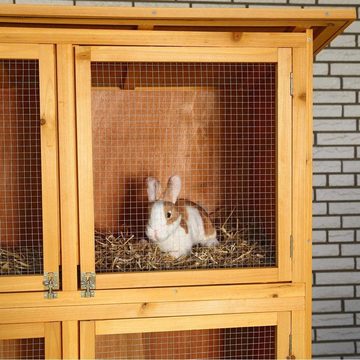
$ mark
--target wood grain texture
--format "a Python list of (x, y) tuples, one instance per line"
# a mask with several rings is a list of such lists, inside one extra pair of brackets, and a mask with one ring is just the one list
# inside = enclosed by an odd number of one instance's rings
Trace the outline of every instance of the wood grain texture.
[(62, 357), (61, 340), (61, 323), (59, 322), (50, 322), (44, 324), (45, 342), (45, 358), (48, 359), (61, 359)]
[(61, 322), (62, 328), (62, 355), (64, 359), (79, 359), (79, 322), (75, 320), (65, 321)]
[(28, 338), (40, 338), (45, 336), (44, 323), (28, 323), (26, 324), (12, 324), (0, 325), (0, 340), (4, 340)]
[(95, 322), (93, 321), (84, 321), (80, 322), (80, 359), (95, 359)]

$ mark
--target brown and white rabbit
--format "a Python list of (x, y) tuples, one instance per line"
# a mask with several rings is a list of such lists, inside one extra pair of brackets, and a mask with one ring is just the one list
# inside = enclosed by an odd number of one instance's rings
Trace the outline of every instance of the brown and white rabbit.
[(147, 190), (149, 203), (149, 216), (148, 223), (146, 227), (146, 234), (150, 240), (157, 244), (161, 251), (168, 253), (173, 257), (177, 258), (183, 255), (188, 255), (191, 251), (193, 245), (200, 244), (207, 247), (219, 245), (216, 236), (216, 231), (207, 213), (202, 207), (195, 203), (185, 199), (178, 199), (181, 188), (181, 180), (179, 176), (175, 175), (169, 178), (166, 190), (162, 192), (160, 183), (157, 179), (150, 177), (147, 180)]

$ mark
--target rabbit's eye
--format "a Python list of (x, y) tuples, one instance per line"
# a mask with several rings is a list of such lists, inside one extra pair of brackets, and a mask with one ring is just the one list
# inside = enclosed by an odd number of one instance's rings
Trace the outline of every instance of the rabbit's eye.
[(170, 211), (168, 211), (166, 215), (167, 219), (170, 219), (172, 215), (172, 212)]

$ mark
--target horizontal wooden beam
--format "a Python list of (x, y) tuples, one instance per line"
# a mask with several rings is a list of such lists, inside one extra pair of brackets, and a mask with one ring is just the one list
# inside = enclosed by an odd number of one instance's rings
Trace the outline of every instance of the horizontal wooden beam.
[[(12, 292), (14, 291), (19, 292), (32, 291), (43, 290), (44, 288), (43, 283), (42, 285), (43, 279), (43, 275), (18, 275), (14, 276), (8, 275), (10, 276), (0, 276), (0, 298), (2, 295), (1, 293)], [(18, 294), (16, 296), (20, 298), (23, 296)]]

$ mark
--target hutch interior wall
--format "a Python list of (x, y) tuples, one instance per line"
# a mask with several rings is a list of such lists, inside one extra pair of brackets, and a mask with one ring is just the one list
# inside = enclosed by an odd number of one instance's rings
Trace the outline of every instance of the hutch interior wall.
[[(356, 17), (352, 10), (265, 10), (259, 9), (215, 10), (85, 8), (5, 5), (0, 7), (0, 236), (0, 353), (5, 357), (29, 357), (138, 358), (261, 358), (310, 357), (311, 331), (311, 128), (312, 57)], [(188, 253), (176, 252), (183, 242), (172, 241), (170, 250), (146, 237), (147, 224), (152, 224), (153, 209), (159, 201), (172, 209), (161, 213), (159, 232), (179, 223), (186, 234), (191, 234), (193, 214), (202, 214), (199, 231), (216, 228), (216, 242), (193, 243)], [(185, 207), (179, 197), (191, 200)]]

